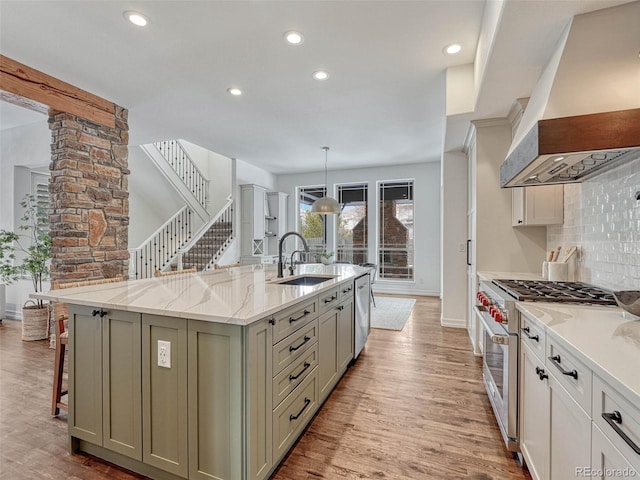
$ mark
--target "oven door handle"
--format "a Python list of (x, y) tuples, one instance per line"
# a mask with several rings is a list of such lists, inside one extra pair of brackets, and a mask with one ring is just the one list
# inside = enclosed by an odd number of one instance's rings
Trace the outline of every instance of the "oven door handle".
[(487, 319), (488, 313), (485, 307), (481, 305), (477, 305), (473, 307), (476, 314), (477, 314), (486, 330), (490, 335), (490, 339), (493, 343), (498, 344), (504, 345), (509, 344), (511, 335), (505, 333), (504, 329), (502, 329), (492, 318), (489, 322)]

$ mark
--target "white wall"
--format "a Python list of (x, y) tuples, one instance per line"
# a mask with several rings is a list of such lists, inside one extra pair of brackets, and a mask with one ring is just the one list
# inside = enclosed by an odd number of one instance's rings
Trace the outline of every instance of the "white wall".
[[(0, 229), (15, 230), (20, 217), (17, 203), (25, 194), (30, 192), (30, 168), (48, 169), (50, 161), (50, 133), (47, 120), (40, 122), (0, 131)], [(8, 286), (6, 290), (6, 318), (15, 319), (21, 319), (21, 307), (33, 291), (32, 283), (27, 280), (21, 280), (15, 284)], [(44, 288), (49, 289), (47, 284)]]
[[(184, 206), (184, 202), (177, 192), (142, 149), (138, 147), (129, 147), (129, 168), (131, 173), (129, 177), (129, 215), (130, 219), (128, 232), (129, 248), (137, 248), (162, 225)], [(192, 215), (192, 221), (197, 221), (197, 215)]]
[(581, 184), (565, 185), (564, 224), (560, 226), (549, 226), (547, 232), (548, 250), (562, 245), (564, 252), (571, 246), (577, 245), (579, 250), (576, 272), (576, 280), (613, 290), (638, 290), (640, 286), (640, 200), (636, 200), (635, 196), (640, 190), (640, 154), (638, 158), (599, 175)]
[(261, 168), (238, 159), (235, 159), (236, 179), (235, 185), (248, 184), (253, 184), (261, 186), (265, 188), (269, 191), (274, 191), (276, 186), (276, 177), (271, 173)]
[(441, 268), (442, 300), (441, 323), (446, 326), (466, 327), (467, 277), (466, 253), (467, 229), (467, 169), (468, 163), (466, 155), (461, 152), (448, 152), (443, 154), (443, 160), (441, 166), (442, 198), (441, 230), (442, 260)]
[[(440, 295), (440, 162), (426, 162), (420, 164), (333, 171), (328, 172), (329, 190), (335, 199), (335, 185), (339, 183), (369, 183), (370, 217), (370, 261), (377, 263), (373, 242), (376, 237), (375, 221), (378, 201), (376, 181), (410, 179), (415, 179), (414, 198), (414, 219), (415, 265), (413, 282), (401, 281), (377, 280), (375, 290), (381, 292), (426, 295)], [(289, 194), (288, 210), (289, 214), (289, 229), (295, 229), (297, 221), (297, 209), (296, 186), (324, 185), (324, 172), (313, 172), (302, 174), (281, 175), (277, 176), (277, 190)], [(332, 238), (328, 249), (335, 250)]]

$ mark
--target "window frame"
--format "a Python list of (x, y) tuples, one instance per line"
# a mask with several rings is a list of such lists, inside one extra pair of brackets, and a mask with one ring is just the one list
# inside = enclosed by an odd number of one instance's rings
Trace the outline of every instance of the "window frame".
[[(416, 231), (416, 181), (415, 177), (404, 178), (376, 180), (375, 211), (376, 216), (375, 223), (376, 230), (375, 247), (375, 262), (378, 266), (378, 281), (385, 283), (387, 282), (392, 283), (398, 282), (404, 284), (416, 284), (415, 273), (415, 267), (417, 263), (417, 256), (415, 236)], [(411, 183), (413, 215), (413, 238), (411, 244), (411, 250), (407, 251), (407, 256), (412, 259), (410, 277), (406, 278), (390, 277), (384, 276), (384, 267), (380, 261), (380, 257), (382, 241), (381, 235), (383, 226), (380, 220), (382, 199), (381, 190), (382, 184), (406, 183)]]

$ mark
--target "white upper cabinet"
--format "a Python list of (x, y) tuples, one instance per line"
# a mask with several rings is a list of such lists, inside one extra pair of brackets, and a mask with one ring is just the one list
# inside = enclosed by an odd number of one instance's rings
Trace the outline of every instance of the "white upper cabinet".
[(550, 185), (546, 186), (524, 187), (512, 188), (512, 226), (541, 226), (562, 224), (564, 220), (563, 211), (563, 185)]

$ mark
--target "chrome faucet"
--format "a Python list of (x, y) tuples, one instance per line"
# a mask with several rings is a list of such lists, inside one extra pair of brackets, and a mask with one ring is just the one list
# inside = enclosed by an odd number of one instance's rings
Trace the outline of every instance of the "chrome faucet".
[(295, 270), (294, 257), (296, 253), (306, 253), (302, 250), (294, 250), (291, 255), (290, 259), (289, 270), (291, 275), (294, 275)]
[(278, 273), (277, 278), (283, 278), (283, 269), (284, 265), (283, 260), (283, 250), (284, 242), (288, 236), (294, 235), (299, 237), (302, 241), (304, 248), (304, 252), (309, 252), (309, 248), (307, 243), (303, 236), (298, 233), (299, 232), (291, 231), (285, 233), (281, 238), (279, 242), (278, 255)]

